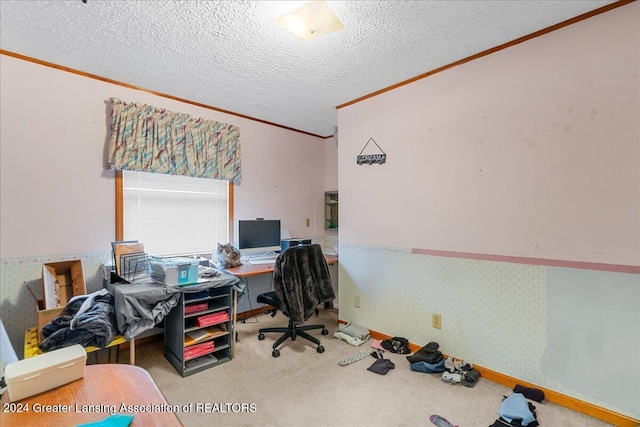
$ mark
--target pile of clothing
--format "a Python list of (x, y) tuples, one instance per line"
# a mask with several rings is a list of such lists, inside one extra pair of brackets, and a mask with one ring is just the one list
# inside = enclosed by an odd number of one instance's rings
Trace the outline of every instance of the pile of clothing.
[(472, 364), (465, 361), (450, 356), (446, 358), (439, 349), (439, 344), (435, 342), (430, 342), (412, 355), (406, 357), (411, 364), (410, 369), (413, 371), (427, 373), (442, 373), (442, 380), (450, 384), (456, 384), (461, 383), (468, 387), (474, 387), (481, 375), (479, 371), (473, 368)]
[(515, 393), (503, 399), (498, 411), (499, 417), (490, 427), (535, 427), (539, 426), (537, 419), (537, 415), (535, 411), (535, 407), (532, 403), (525, 401), (525, 396), (521, 393)]
[(409, 346), (409, 342), (406, 338), (400, 337), (393, 337), (388, 339), (383, 340), (380, 344), (382, 348), (389, 351), (393, 353), (403, 354), (407, 354), (411, 353)]
[(364, 343), (370, 339), (370, 333), (369, 329), (363, 327), (352, 322), (350, 322), (345, 325), (339, 325), (337, 330), (333, 336), (346, 342), (354, 346), (359, 346)]
[(371, 355), (377, 359), (372, 365), (367, 368), (367, 370), (381, 375), (386, 375), (390, 370), (395, 368), (395, 364), (389, 359), (384, 358), (384, 350), (374, 349)]
[(463, 360), (457, 360), (452, 357), (449, 357), (443, 362), (446, 370), (442, 376), (442, 380), (450, 384), (456, 384), (460, 383), (467, 387), (474, 387), (481, 375), (479, 371), (473, 368), (472, 364)]
[(117, 330), (113, 298), (105, 288), (91, 294), (74, 296), (67, 304), (61, 315), (57, 317), (51, 322), (43, 327), (42, 333), (44, 340), (39, 344), (39, 348), (45, 352), (77, 344), (84, 347), (91, 346), (102, 348), (106, 347), (117, 335)]
[(444, 357), (439, 349), (439, 344), (435, 342), (430, 342), (412, 355), (406, 357), (411, 364), (410, 369), (413, 371), (427, 373), (441, 373), (445, 371), (444, 362)]

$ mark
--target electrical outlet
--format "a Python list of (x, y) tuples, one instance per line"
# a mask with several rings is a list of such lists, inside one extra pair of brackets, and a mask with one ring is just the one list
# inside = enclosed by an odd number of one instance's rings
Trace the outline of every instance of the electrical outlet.
[(306, 227), (310, 227), (310, 219), (308, 218), (306, 218)]
[(354, 306), (358, 308), (362, 307), (361, 306), (361, 296), (359, 295), (355, 295), (354, 300)]
[(442, 327), (442, 319), (440, 314), (438, 314), (434, 313), (432, 316), (432, 324), (433, 328), (441, 329)]

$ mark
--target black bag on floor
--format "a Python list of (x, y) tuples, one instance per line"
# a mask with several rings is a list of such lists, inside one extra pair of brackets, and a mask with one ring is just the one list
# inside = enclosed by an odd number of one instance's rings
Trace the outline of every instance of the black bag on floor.
[(398, 337), (392, 337), (392, 338), (381, 341), (381, 345), (384, 349), (393, 353), (406, 354), (412, 353), (408, 346), (409, 342), (406, 338)]

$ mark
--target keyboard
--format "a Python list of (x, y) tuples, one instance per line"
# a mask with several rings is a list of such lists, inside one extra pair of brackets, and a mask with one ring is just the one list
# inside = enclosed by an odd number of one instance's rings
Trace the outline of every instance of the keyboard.
[(272, 259), (255, 259), (249, 260), (249, 264), (256, 265), (275, 264), (276, 259), (274, 258)]

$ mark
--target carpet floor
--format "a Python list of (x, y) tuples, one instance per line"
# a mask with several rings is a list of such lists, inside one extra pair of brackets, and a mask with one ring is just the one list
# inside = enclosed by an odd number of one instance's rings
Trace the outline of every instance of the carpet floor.
[[(405, 355), (384, 353), (396, 366), (384, 376), (367, 370), (377, 359), (370, 357), (342, 367), (337, 363), (363, 349), (371, 350), (370, 342), (355, 347), (332, 336), (338, 326), (336, 310), (321, 310), (320, 316), (309, 319), (309, 324), (324, 323), (330, 334), (322, 337), (319, 329), (310, 333), (320, 339), (326, 351), (318, 353), (312, 343), (300, 338), (281, 345), (281, 357), (273, 358), (271, 347), (280, 334), (269, 333), (262, 342), (257, 337), (259, 328), (271, 326), (285, 326), (288, 320), (280, 312), (275, 316), (259, 315), (237, 323), (238, 338), (235, 359), (186, 378), (182, 377), (163, 356), (163, 343), (159, 341), (136, 347), (136, 364), (147, 369), (170, 404), (186, 408), (177, 414), (183, 424), (188, 427), (208, 426), (279, 427), (315, 426), (358, 427), (364, 426), (399, 427), (434, 426), (429, 420), (430, 414), (438, 414), (459, 427), (488, 427), (496, 421), (501, 400), (512, 393), (510, 389), (482, 378), (471, 389), (460, 384), (451, 385), (441, 381), (441, 374), (428, 374), (411, 371)], [(569, 409), (545, 401), (533, 402), (541, 427), (598, 427), (611, 425)], [(128, 351), (122, 351), (119, 356), (122, 363), (128, 363)]]

